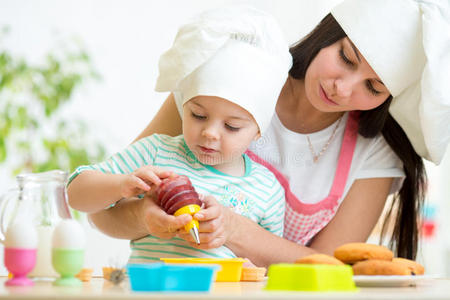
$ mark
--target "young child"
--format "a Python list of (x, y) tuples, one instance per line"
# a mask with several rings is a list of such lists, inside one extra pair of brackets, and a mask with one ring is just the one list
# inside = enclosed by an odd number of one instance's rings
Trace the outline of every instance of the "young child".
[[(246, 216), (266, 229), (280, 236), (283, 232), (284, 204), (284, 190), (272, 173), (263, 166), (250, 160), (245, 153), (250, 143), (258, 138), (270, 121), (277, 98), (286, 79), (291, 63), (291, 57), (278, 25), (269, 15), (251, 8), (233, 7), (215, 11), (207, 12), (180, 28), (173, 45), (160, 59), (159, 65), (160, 73), (156, 87), (156, 91), (172, 91), (177, 100), (184, 103), (182, 110), (183, 135), (173, 137), (157, 134), (142, 139), (101, 163), (77, 168), (69, 180), (68, 193), (71, 206), (81, 211), (94, 212), (108, 207), (123, 198), (141, 195), (150, 190), (152, 185), (157, 185), (172, 172), (189, 177), (197, 192), (204, 195), (212, 195), (223, 205), (242, 215)], [(132, 252), (129, 262), (149, 262), (164, 257), (235, 257), (231, 250), (223, 246), (215, 249), (205, 250), (194, 248), (180, 238), (162, 239), (151, 235), (131, 242)]]

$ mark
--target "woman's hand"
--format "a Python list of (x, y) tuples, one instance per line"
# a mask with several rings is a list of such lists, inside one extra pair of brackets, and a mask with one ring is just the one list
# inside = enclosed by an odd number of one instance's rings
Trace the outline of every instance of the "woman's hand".
[(148, 165), (137, 169), (129, 174), (123, 175), (120, 181), (120, 192), (122, 197), (127, 198), (131, 197), (148, 192), (152, 189), (152, 186), (157, 186), (161, 183), (161, 179), (167, 178), (173, 174), (173, 172), (164, 170), (158, 167)]
[(154, 236), (165, 239), (170, 239), (177, 235), (177, 232), (181, 230), (184, 231), (184, 225), (190, 222), (192, 219), (191, 215), (185, 214), (176, 217), (172, 215), (169, 215), (157, 204), (153, 193), (150, 193), (140, 200), (142, 202), (142, 206), (139, 210), (141, 215), (136, 216), (140, 219), (148, 233)]
[(193, 216), (199, 221), (199, 229), (200, 245), (197, 245), (190, 234), (185, 232), (184, 229), (178, 231), (178, 236), (181, 238), (189, 242), (191, 246), (200, 249), (208, 249), (217, 248), (225, 244), (227, 240), (232, 233), (230, 223), (233, 213), (231, 210), (218, 203), (213, 196), (208, 196), (200, 198), (204, 204), (203, 209)]
[(96, 228), (105, 234), (116, 238), (132, 240), (136, 240), (144, 237), (150, 234), (157, 237), (167, 239), (176, 236), (178, 230), (184, 230), (184, 225), (188, 223), (192, 220), (191, 216), (187, 214), (181, 215), (177, 217), (166, 214), (157, 203), (154, 193), (149, 193), (142, 199), (136, 197), (126, 198), (118, 202), (113, 207), (89, 214), (89, 219), (95, 224)]

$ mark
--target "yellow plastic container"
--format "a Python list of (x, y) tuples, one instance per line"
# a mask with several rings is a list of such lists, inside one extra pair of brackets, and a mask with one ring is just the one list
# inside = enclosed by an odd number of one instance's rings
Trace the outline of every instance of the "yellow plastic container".
[(268, 274), (268, 279), (266, 287), (267, 290), (279, 290), (302, 291), (356, 291), (357, 289), (353, 280), (353, 272), (351, 267), (347, 265), (325, 265), (303, 264), (274, 264), (269, 267)]
[(242, 270), (243, 264), (246, 260), (241, 258), (226, 258), (222, 259), (206, 258), (159, 258), (166, 263), (184, 264), (211, 264), (220, 265), (221, 269), (217, 272), (216, 281), (221, 282), (236, 282), (240, 281), (241, 277)]

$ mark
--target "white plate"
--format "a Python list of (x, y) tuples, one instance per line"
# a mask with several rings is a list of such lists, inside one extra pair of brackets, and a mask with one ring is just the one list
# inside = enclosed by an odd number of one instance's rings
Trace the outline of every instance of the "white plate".
[(434, 276), (424, 275), (415, 275), (417, 276), (409, 275), (396, 275), (384, 276), (378, 275), (354, 275), (353, 278), (357, 286), (362, 287), (391, 287), (414, 286), (417, 284), (422, 283), (430, 279), (435, 278)]

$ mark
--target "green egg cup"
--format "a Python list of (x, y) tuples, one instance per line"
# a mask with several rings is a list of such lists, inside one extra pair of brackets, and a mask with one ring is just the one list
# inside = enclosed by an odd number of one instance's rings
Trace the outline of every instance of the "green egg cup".
[(61, 276), (60, 278), (55, 280), (53, 284), (56, 286), (81, 286), (82, 282), (74, 276), (79, 273), (83, 266), (84, 260), (84, 249), (79, 249), (75, 250), (69, 249), (54, 248), (52, 251), (52, 263), (53, 267)]

